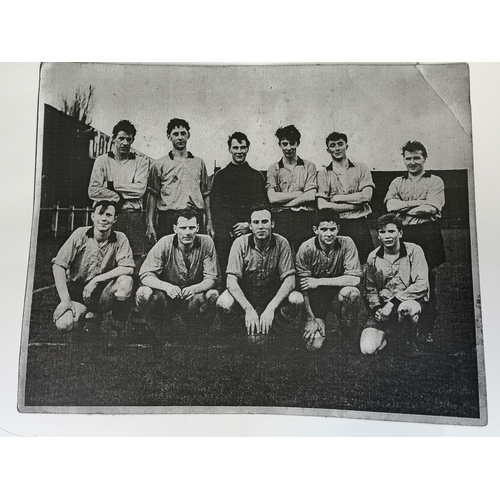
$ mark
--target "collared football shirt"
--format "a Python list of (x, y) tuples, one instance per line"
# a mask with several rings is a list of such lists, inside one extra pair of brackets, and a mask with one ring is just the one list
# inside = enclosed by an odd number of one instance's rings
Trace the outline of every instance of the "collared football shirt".
[(94, 236), (94, 227), (80, 227), (74, 231), (60, 249), (52, 263), (60, 266), (67, 270), (67, 276), (70, 281), (77, 281), (88, 282), (96, 276), (103, 274), (119, 266), (135, 268), (135, 265), (131, 248), (127, 237), (119, 231), (112, 231), (106, 241), (98, 243)]
[(181, 287), (189, 286), (200, 283), (207, 278), (217, 281), (217, 259), (213, 241), (209, 236), (197, 234), (194, 240), (193, 246), (187, 257), (180, 248), (177, 234), (172, 234), (163, 237), (157, 242), (148, 254), (139, 272), (141, 281), (148, 276), (154, 276), (165, 282)]
[(189, 151), (185, 162), (175, 158), (171, 150), (169, 154), (153, 162), (151, 169), (148, 189), (154, 193), (157, 197), (157, 209), (161, 211), (170, 210), (182, 210), (188, 208), (191, 204), (199, 210), (204, 210), (204, 204), (203, 198), (210, 193), (210, 182), (205, 163), (202, 159), (194, 156)]
[[(324, 170), (320, 170), (317, 175), (317, 183), (318, 185), (317, 198), (323, 198), (330, 202), (333, 195), (343, 195), (356, 193), (361, 191), (366, 187), (375, 187), (371, 174), (367, 167), (361, 163), (355, 163), (349, 160), (347, 168), (340, 174), (333, 169), (333, 162), (328, 165)], [(371, 209), (368, 203), (364, 203), (354, 210), (339, 213), (340, 218), (347, 219), (354, 219), (366, 216), (371, 213)]]
[[(126, 161), (121, 163), (117, 161), (112, 151), (100, 156), (95, 160), (89, 184), (88, 191), (89, 198), (95, 202), (106, 200), (118, 202), (121, 199), (117, 193), (121, 194), (125, 201), (121, 210), (142, 210), (143, 205), (142, 199), (146, 191), (148, 181), (149, 169), (149, 161), (140, 156), (130, 152), (129, 157)], [(116, 192), (107, 188), (107, 181), (112, 181)]]

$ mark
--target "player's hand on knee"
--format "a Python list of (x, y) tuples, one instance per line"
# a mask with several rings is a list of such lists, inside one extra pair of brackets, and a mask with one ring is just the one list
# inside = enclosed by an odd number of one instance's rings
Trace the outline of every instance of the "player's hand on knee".
[(268, 308), (267, 307), (261, 315), (259, 323), (260, 325), (260, 330), (262, 334), (269, 334), (274, 318), (274, 314), (276, 312), (272, 309)]
[(253, 309), (246, 311), (245, 316), (245, 323), (248, 335), (256, 335), (260, 333), (260, 329), (259, 318), (257, 312)]
[(375, 318), (377, 321), (384, 322), (388, 320), (391, 313), (395, 305), (391, 302), (387, 302), (383, 307), (377, 310), (375, 314)]
[(53, 321), (54, 323), (62, 317), (67, 311), (71, 311), (73, 315), (73, 318), (76, 318), (76, 310), (73, 303), (69, 300), (70, 301), (64, 300), (66, 301), (61, 301), (59, 304), (56, 308), (53, 314)]
[(166, 284), (165, 288), (165, 292), (169, 298), (173, 299), (177, 299), (182, 298), (182, 292), (180, 288), (178, 286), (170, 284)]
[(97, 287), (98, 283), (95, 279), (90, 280), (85, 286), (82, 293), (84, 301), (87, 303), (96, 287)]
[(185, 300), (190, 300), (195, 294), (196, 293), (194, 285), (183, 288), (181, 291), (181, 298)]

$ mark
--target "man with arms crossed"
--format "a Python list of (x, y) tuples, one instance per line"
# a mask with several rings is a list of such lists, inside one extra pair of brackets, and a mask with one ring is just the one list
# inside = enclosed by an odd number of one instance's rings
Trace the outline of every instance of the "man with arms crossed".
[(372, 354), (384, 348), (387, 343), (387, 331), (399, 323), (402, 327), (401, 332), (411, 344), (416, 340), (417, 327), (422, 309), (422, 304), (427, 301), (429, 296), (428, 267), (421, 247), (415, 244), (402, 241), (403, 231), (403, 225), (401, 220), (397, 215), (392, 213), (379, 218), (376, 225), (381, 246), (371, 252), (367, 260), (366, 273), (366, 285), (368, 305), (370, 310), (370, 316), (360, 338), (360, 346), (362, 354)]
[(149, 171), (149, 164), (147, 160), (131, 151), (131, 147), (136, 135), (136, 129), (133, 124), (126, 120), (122, 120), (115, 125), (112, 134), (112, 146), (111, 151), (98, 157), (95, 161), (89, 183), (88, 192), (90, 199), (94, 201), (94, 207), (97, 202), (104, 200), (113, 201), (121, 205), (119, 218), (113, 229), (126, 233), (129, 240), (136, 261), (144, 254), (145, 226), (142, 212), (143, 206), (142, 199), (146, 191)]
[(219, 293), (214, 289), (217, 282), (217, 261), (213, 240), (207, 235), (198, 235), (199, 227), (196, 210), (187, 209), (178, 213), (173, 227), (174, 234), (165, 236), (158, 241), (148, 254), (140, 270), (141, 285), (136, 294), (136, 303), (139, 310), (155, 332), (158, 341), (164, 344), (170, 322), (177, 313), (183, 314), (191, 331), (199, 327), (209, 307), (215, 304)]
[(306, 315), (303, 339), (308, 350), (313, 351), (321, 348), (326, 336), (326, 319), (329, 311), (335, 311), (339, 317), (344, 342), (348, 351), (353, 346), (358, 334), (358, 317), (361, 295), (358, 287), (362, 274), (361, 268), (356, 247), (352, 239), (346, 236), (339, 236), (340, 219), (337, 213), (331, 209), (325, 209), (318, 212), (316, 224), (312, 229), (316, 236), (306, 241), (300, 246), (296, 256), (296, 266), (300, 287), (304, 297)]
[[(172, 150), (165, 156), (152, 163), (148, 189), (147, 208), (147, 227), (146, 236), (150, 244), (154, 244), (158, 239), (167, 234), (172, 234), (177, 212), (188, 208), (196, 211), (202, 232), (212, 233), (212, 225), (210, 207), (210, 183), (205, 164), (202, 159), (194, 156), (187, 149), (187, 143), (190, 137), (190, 126), (186, 120), (174, 118), (167, 124), (167, 136), (172, 144)], [(157, 214), (157, 225), (155, 225), (155, 218)], [(203, 214), (206, 220), (203, 222)]]
[(117, 208), (115, 202), (103, 200), (96, 203), (91, 215), (93, 227), (81, 227), (75, 230), (52, 261), (54, 278), (60, 301), (53, 315), (55, 325), (59, 331), (70, 331), (83, 316), (94, 317), (94, 313), (105, 313), (112, 309), (115, 329), (122, 329), (128, 317), (133, 286), (132, 274), (135, 266), (132, 252), (127, 238), (123, 233), (112, 231), (117, 219)]
[(347, 156), (347, 137), (344, 133), (333, 132), (326, 139), (327, 150), (332, 158), (332, 162), (323, 170), (319, 172), (317, 177), (318, 189), (317, 195), (318, 201), (318, 210), (330, 208), (338, 213), (342, 221), (342, 235), (351, 237), (356, 245), (361, 263), (364, 264), (368, 255), (373, 249), (373, 244), (367, 220), (367, 216), (372, 212), (368, 203), (371, 201), (374, 185), (370, 171), (364, 164), (352, 162)]
[(295, 272), (290, 245), (284, 237), (273, 233), (274, 222), (267, 204), (251, 209), (249, 221), (251, 233), (237, 238), (232, 245), (227, 268), (227, 288), (216, 303), (224, 313), (229, 313), (239, 306), (244, 312), (249, 343), (260, 343), (268, 338), (278, 310), (285, 319), (292, 319), (300, 313), (303, 303), (303, 296), (295, 290)]
[(402, 147), (402, 153), (407, 173), (394, 179), (389, 187), (385, 200), (387, 210), (400, 215), (404, 228), (404, 240), (419, 245), (423, 250), (429, 269), (429, 275), (430, 295), (429, 302), (421, 318), (421, 339), (429, 343), (433, 341), (433, 328), (437, 316), (436, 273), (437, 269), (446, 259), (442, 234), (437, 221), (441, 216), (441, 212), (445, 203), (444, 184), (441, 178), (425, 171), (427, 152), (423, 144), (416, 141), (409, 141)]
[(268, 170), (266, 188), (268, 197), (271, 204), (273, 215), (279, 234), (287, 238), (292, 248), (296, 252), (301, 243), (310, 237), (314, 214), (317, 187), (316, 182), (316, 168), (314, 164), (306, 160), (301, 159), (297, 154), (297, 148), (300, 143), (301, 134), (293, 124), (279, 129), (275, 133), (278, 143), (283, 153), (283, 157), (277, 162), (271, 165)]
[(267, 203), (265, 191), (265, 180), (263, 175), (248, 164), (246, 160), (250, 145), (248, 137), (243, 132), (235, 132), (228, 138), (228, 147), (232, 160), (226, 167), (215, 174), (211, 192), (211, 202), (213, 217), (214, 239), (223, 276), (226, 269), (229, 253), (234, 239), (250, 232), (248, 217), (249, 209), (254, 205)]

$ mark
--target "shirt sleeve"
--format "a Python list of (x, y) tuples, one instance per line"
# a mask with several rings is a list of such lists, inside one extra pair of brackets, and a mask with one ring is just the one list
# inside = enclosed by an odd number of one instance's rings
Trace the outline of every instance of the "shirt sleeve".
[(304, 185), (303, 192), (306, 192), (313, 189), (317, 189), (317, 173), (316, 168), (314, 163), (309, 163), (307, 164), (305, 184)]
[(280, 276), (280, 280), (282, 281), (288, 276), (296, 274), (291, 248), (289, 242), (284, 238), (279, 240), (279, 250), (278, 271)]
[(117, 266), (130, 267), (135, 268), (135, 262), (133, 258), (133, 253), (128, 239), (124, 233), (116, 232), (118, 243), (116, 257)]
[(389, 200), (394, 199), (405, 201), (406, 200), (402, 200), (400, 192), (400, 178), (397, 178), (393, 180), (389, 186), (387, 193), (384, 199), (384, 205), (385, 203), (386, 205)]
[(316, 196), (318, 198), (323, 198), (327, 200), (330, 198), (330, 189), (328, 179), (328, 172), (325, 168), (317, 173), (317, 188), (318, 190)]
[(89, 229), (87, 228), (79, 228), (70, 235), (70, 236), (59, 250), (56, 256), (52, 260), (52, 264), (56, 264), (65, 269), (69, 269), (72, 263), (76, 256), (78, 250), (79, 244), (82, 239), (82, 233)]
[(425, 203), (433, 206), (440, 212), (441, 212), (445, 204), (444, 184), (441, 178), (436, 176), (431, 176), (431, 184), (426, 198)]
[(218, 266), (217, 261), (217, 257), (214, 244), (212, 239), (208, 237), (204, 243), (203, 271), (203, 275), (204, 279), (213, 279), (214, 281), (218, 281), (218, 271), (217, 273)]
[(299, 247), (295, 259), (296, 271), (299, 278), (308, 277), (312, 276), (310, 261), (309, 248), (304, 244)]
[(230, 274), (234, 275), (240, 279), (242, 279), (243, 275), (244, 265), (243, 249), (245, 242), (245, 238), (249, 238), (244, 235), (235, 239), (233, 243), (229, 254), (227, 267), (226, 274)]
[(155, 160), (151, 166), (148, 183), (148, 191), (155, 195), (156, 197), (160, 197), (161, 185), (161, 175), (160, 177), (161, 165)]
[(376, 255), (370, 255), (367, 260), (366, 267), (366, 280), (365, 285), (366, 293), (366, 297), (369, 306), (372, 310), (381, 306), (382, 304), (376, 284), (376, 269), (375, 265)]
[(209, 195), (211, 190), (211, 185), (207, 170), (205, 163), (203, 159), (201, 159), (201, 173), (200, 190), (203, 197), (205, 197)]
[(257, 170), (258, 177), (259, 175), (259, 180), (257, 188), (258, 190), (256, 194), (256, 204), (263, 204), (265, 205), (269, 203), (268, 196), (267, 198), (266, 184), (266, 180), (262, 172), (258, 171)]
[(374, 189), (375, 185), (373, 181), (371, 173), (366, 165), (362, 164), (359, 164), (360, 174), (358, 187), (359, 191), (363, 191), (362, 190), (367, 187), (372, 187)]
[(115, 201), (116, 202), (120, 200), (119, 195), (106, 187), (108, 179), (106, 173), (105, 157), (100, 156), (95, 160), (89, 183), (88, 192), (89, 198), (95, 202), (103, 200)]
[(132, 182), (128, 183), (116, 181), (114, 184), (115, 189), (122, 194), (125, 199), (140, 199), (145, 194), (148, 182), (149, 170), (149, 162), (140, 156), (136, 161), (136, 167), (134, 177)]
[(421, 300), (428, 296), (429, 289), (428, 272), (428, 267), (423, 250), (418, 245), (414, 245), (408, 256), (410, 263), (410, 279), (411, 283), (406, 289), (395, 294), (396, 299), (401, 301), (408, 300)]
[(344, 275), (354, 276), (358, 277), (362, 277), (362, 272), (358, 254), (357, 248), (353, 240), (349, 237), (345, 237), (343, 249), (344, 255)]
[(145, 277), (149, 276), (153, 276), (159, 278), (163, 271), (166, 260), (164, 257), (165, 249), (164, 237), (157, 242), (149, 252), (140, 269), (139, 274), (141, 282)]
[(272, 164), (269, 168), (267, 172), (266, 192), (270, 190), (270, 189), (274, 189), (276, 192), (280, 192), (278, 176), (278, 169), (277, 164)]

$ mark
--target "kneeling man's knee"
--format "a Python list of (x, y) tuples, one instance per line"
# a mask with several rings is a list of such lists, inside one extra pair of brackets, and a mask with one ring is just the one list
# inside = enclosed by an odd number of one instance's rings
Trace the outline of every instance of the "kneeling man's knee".
[(338, 297), (341, 302), (353, 303), (359, 300), (361, 295), (359, 289), (355, 287), (350, 286), (346, 286), (341, 289)]
[(234, 303), (234, 299), (227, 289), (220, 296), (217, 300), (216, 304), (218, 308), (220, 308), (223, 312), (228, 313), (232, 310)]
[(297, 306), (299, 307), (303, 305), (304, 303), (304, 298), (302, 294), (298, 291), (294, 291), (289, 294), (288, 298), (288, 302), (293, 306)]
[(403, 321), (405, 318), (411, 321), (415, 325), (418, 323), (421, 311), (421, 305), (417, 301), (411, 300), (406, 300), (401, 303), (398, 308), (398, 317), (399, 321)]
[(146, 286), (140, 286), (137, 291), (136, 294), (136, 304), (139, 308), (140, 307), (150, 302), (153, 296), (153, 291), (150, 287)]
[(122, 275), (117, 278), (116, 285), (115, 298), (119, 300), (126, 300), (131, 296), (133, 288), (133, 280), (131, 276), (126, 275)]
[(385, 339), (384, 341), (385, 333), (377, 328), (369, 327), (364, 329), (361, 335), (360, 342), (360, 348), (362, 354), (373, 354), (385, 346)]

